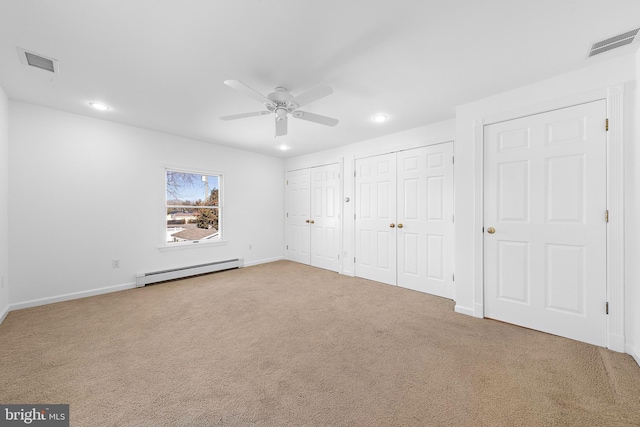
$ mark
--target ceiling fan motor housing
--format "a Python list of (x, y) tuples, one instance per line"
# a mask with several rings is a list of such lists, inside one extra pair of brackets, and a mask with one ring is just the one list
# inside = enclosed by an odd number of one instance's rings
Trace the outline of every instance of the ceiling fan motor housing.
[(266, 96), (271, 100), (277, 102), (284, 102), (288, 101), (294, 97), (289, 93), (287, 89), (282, 87), (276, 87), (273, 92), (270, 93)]

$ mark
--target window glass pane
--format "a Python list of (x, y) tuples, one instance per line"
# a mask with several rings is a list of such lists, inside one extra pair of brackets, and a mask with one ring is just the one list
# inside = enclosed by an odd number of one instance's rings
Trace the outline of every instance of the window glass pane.
[(196, 242), (217, 239), (221, 239), (219, 219), (220, 215), (220, 186), (221, 176), (208, 174), (186, 172), (173, 170), (166, 170), (166, 201), (165, 212), (166, 218), (165, 241), (168, 244), (184, 242)]
[(204, 208), (185, 206), (187, 207), (167, 207), (166, 226), (166, 242), (171, 243), (189, 241), (199, 241), (219, 238), (219, 208)]
[(218, 206), (219, 186), (219, 176), (204, 175), (167, 170), (166, 173), (166, 196), (167, 206)]

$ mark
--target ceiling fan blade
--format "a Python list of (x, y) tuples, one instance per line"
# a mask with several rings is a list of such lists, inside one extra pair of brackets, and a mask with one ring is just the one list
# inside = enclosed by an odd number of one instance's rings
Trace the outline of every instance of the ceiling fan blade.
[(287, 122), (288, 120), (286, 116), (282, 118), (276, 118), (276, 123), (275, 121), (276, 129), (276, 137), (279, 136), (283, 136), (287, 134)]
[(301, 111), (296, 111), (293, 113), (293, 117), (300, 119), (309, 121), (333, 127), (339, 123), (339, 120), (329, 117), (312, 113)]
[(291, 99), (290, 101), (296, 104), (300, 107), (313, 102), (324, 97), (329, 95), (333, 93), (333, 89), (328, 85), (322, 84), (303, 93)]
[(272, 102), (271, 100), (259, 93), (253, 89), (240, 82), (236, 80), (225, 80), (224, 84), (241, 92), (255, 99), (264, 104), (271, 104)]
[(269, 111), (261, 111), (257, 112), (254, 112), (238, 114), (234, 115), (222, 116), (219, 118), (222, 120), (232, 120), (244, 118), (269, 114), (272, 113)]

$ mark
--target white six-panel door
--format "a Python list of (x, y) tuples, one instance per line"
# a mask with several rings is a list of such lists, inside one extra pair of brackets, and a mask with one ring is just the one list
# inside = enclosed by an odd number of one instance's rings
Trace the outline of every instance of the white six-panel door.
[(335, 271), (339, 270), (339, 259), (341, 231), (340, 224), (340, 164), (332, 164), (325, 166), (311, 168), (311, 210), (310, 221), (311, 243), (311, 265), (317, 267)]
[(484, 228), (485, 316), (542, 331), (602, 346), (606, 345), (606, 137), (605, 128), (606, 104), (604, 100), (486, 126), (484, 133)]
[(310, 209), (310, 169), (294, 171), (288, 173), (286, 186), (287, 192), (286, 247), (287, 259), (306, 264), (310, 264), (310, 233), (309, 229)]
[(340, 222), (340, 164), (335, 164), (287, 172), (287, 181), (286, 256), (290, 260), (334, 271), (339, 271), (339, 260), (341, 231)]
[(450, 298), (453, 294), (453, 182), (452, 143), (441, 144), (356, 160), (355, 225), (355, 271), (357, 276)]
[(357, 276), (389, 284), (396, 285), (396, 155), (394, 153), (356, 160), (355, 165), (356, 174), (355, 209), (355, 271)]
[(448, 298), (453, 298), (453, 163), (453, 152), (452, 142), (403, 151), (397, 153), (397, 186), (398, 190), (397, 209), (397, 284), (400, 286)]

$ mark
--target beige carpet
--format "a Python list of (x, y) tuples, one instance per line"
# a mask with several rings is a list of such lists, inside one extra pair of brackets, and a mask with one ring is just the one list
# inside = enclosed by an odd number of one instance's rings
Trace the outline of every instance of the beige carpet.
[(282, 260), (274, 263), (13, 312), (0, 327), (0, 403), (70, 403), (71, 426), (627, 426), (640, 425), (640, 369), (631, 356), (494, 321), (477, 319), (454, 313), (452, 301), (365, 280), (352, 278)]

